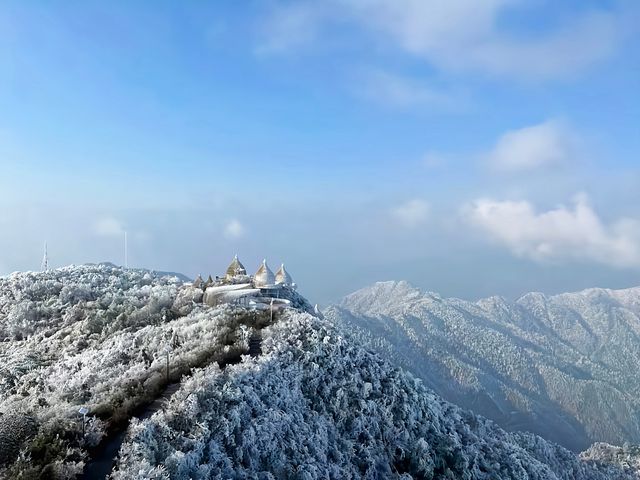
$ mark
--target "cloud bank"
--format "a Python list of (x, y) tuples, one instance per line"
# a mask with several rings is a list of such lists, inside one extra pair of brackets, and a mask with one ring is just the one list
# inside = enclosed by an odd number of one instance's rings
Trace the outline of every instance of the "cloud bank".
[(584, 7), (553, 29), (523, 38), (510, 35), (501, 28), (500, 20), (507, 11), (528, 6), (522, 0), (452, 0), (445, 2), (438, 0), (331, 0), (326, 2), (298, 2), (277, 5), (265, 23), (263, 50), (281, 52), (308, 44), (326, 44), (331, 37), (327, 31), (329, 27), (350, 22), (378, 36), (382, 45), (391, 45), (413, 56), (422, 58), (441, 69), (454, 71), (473, 70), (489, 74), (530, 78), (550, 78), (566, 76), (586, 68), (610, 56), (622, 41), (633, 16), (622, 6), (603, 8)]
[(515, 255), (539, 261), (553, 261), (560, 262), (568, 260), (593, 261), (604, 265), (621, 268), (640, 267), (640, 221), (628, 218), (623, 218), (607, 225), (590, 206), (585, 195), (580, 195), (575, 198), (572, 206), (560, 206), (545, 212), (538, 212), (533, 205), (526, 201), (499, 201), (488, 199), (478, 199), (466, 208), (464, 214), (468, 221), (490, 236), (496, 242), (506, 247)]

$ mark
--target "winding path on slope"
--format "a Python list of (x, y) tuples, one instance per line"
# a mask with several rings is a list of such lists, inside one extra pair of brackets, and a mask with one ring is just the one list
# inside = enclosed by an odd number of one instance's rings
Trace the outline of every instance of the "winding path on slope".
[[(128, 422), (124, 427), (109, 434), (92, 452), (91, 458), (87, 463), (80, 480), (89, 480), (106, 479), (113, 469), (119, 452), (126, 435), (128, 428)], [(181, 383), (177, 382), (168, 385), (154, 401), (141, 409), (136, 416), (141, 420), (149, 419), (154, 413), (163, 409), (173, 395), (179, 390)], [(247, 352), (253, 358), (262, 354), (262, 335), (260, 330), (254, 330), (249, 340), (249, 348)], [(228, 365), (240, 363), (242, 354), (237, 354), (217, 361), (222, 370)]]

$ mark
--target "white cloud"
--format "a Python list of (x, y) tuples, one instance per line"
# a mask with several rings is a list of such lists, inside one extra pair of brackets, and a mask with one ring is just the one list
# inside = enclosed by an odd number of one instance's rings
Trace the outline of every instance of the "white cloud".
[(515, 130), (508, 132), (501, 136), (492, 150), (486, 156), (488, 163), (495, 169), (505, 171), (521, 171), (562, 164), (569, 162), (576, 153), (575, 147), (574, 136), (564, 124), (552, 120), (544, 123)]
[(407, 51), (427, 59), (443, 68), (459, 70), (475, 69), (495, 74), (549, 77), (570, 73), (588, 66), (610, 54), (618, 41), (619, 33), (616, 25), (622, 20), (617, 14), (603, 11), (598, 12), (590, 11), (575, 12), (574, 18), (554, 31), (526, 40), (514, 38), (501, 32), (498, 25), (500, 16), (507, 10), (527, 3), (517, 0), (455, 0), (444, 2), (437, 0), (372, 0), (358, 3), (361, 20), (388, 35)]
[(465, 209), (466, 219), (489, 235), (497, 242), (505, 246), (515, 255), (541, 261), (587, 260), (615, 267), (640, 267), (640, 221), (624, 218), (610, 224), (605, 224), (589, 204), (585, 195), (578, 195), (570, 207), (560, 206), (545, 212), (538, 212), (528, 201), (497, 201), (489, 199), (479, 199)]
[(120, 236), (125, 234), (125, 230), (121, 222), (111, 217), (108, 217), (97, 220), (94, 224), (93, 229), (95, 234), (102, 236)]
[(387, 106), (399, 108), (405, 108), (431, 106), (440, 107), (454, 107), (459, 101), (456, 94), (438, 90), (412, 79), (380, 70), (368, 70), (362, 77), (362, 81), (358, 88), (358, 93), (365, 97)]
[(225, 225), (224, 232), (224, 236), (228, 239), (237, 239), (242, 237), (245, 233), (245, 228), (241, 222), (236, 219), (232, 219)]
[(430, 209), (429, 203), (421, 199), (413, 199), (393, 209), (391, 213), (396, 220), (401, 224), (407, 227), (413, 228), (418, 226), (426, 221), (429, 215)]
[(314, 42), (327, 16), (328, 10), (321, 8), (321, 4), (307, 3), (295, 3), (285, 6), (275, 8), (263, 25), (263, 36), (264, 42), (258, 46), (257, 53), (261, 54), (276, 53), (286, 51), (308, 45)]
[(297, 2), (277, 7), (267, 22), (265, 45), (272, 50), (284, 50), (313, 42), (326, 44), (332, 38), (324, 34), (322, 42), (318, 41), (326, 24), (343, 25), (350, 22), (382, 36), (379, 44), (387, 46), (390, 39), (393, 45), (412, 55), (420, 57), (445, 70), (475, 70), (498, 75), (547, 78), (571, 74), (609, 56), (621, 41), (635, 17), (625, 9), (584, 7), (552, 30), (524, 38), (510, 35), (501, 29), (503, 14), (512, 9), (532, 7), (523, 0), (364, 0), (328, 0), (324, 2)]

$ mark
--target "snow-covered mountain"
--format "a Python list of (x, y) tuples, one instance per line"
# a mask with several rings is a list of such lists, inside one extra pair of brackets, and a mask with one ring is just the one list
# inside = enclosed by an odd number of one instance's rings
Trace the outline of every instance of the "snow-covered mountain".
[(604, 443), (596, 443), (590, 447), (587, 451), (581, 453), (580, 458), (587, 461), (595, 462), (613, 465), (617, 465), (625, 469), (633, 471), (640, 472), (640, 447), (636, 445), (626, 445), (619, 447)]
[(308, 479), (326, 478), (407, 479), (617, 479), (637, 477), (612, 466), (582, 460), (567, 450), (531, 434), (507, 433), (491, 422), (446, 402), (425, 387), (420, 381), (359, 346), (354, 340), (329, 323), (306, 314), (291, 312), (274, 325), (264, 330), (263, 356), (228, 367), (224, 373), (215, 365), (196, 371), (172, 398), (167, 408), (144, 422), (133, 422), (122, 450), (113, 480), (188, 478), (268, 479), (285, 478)]
[[(210, 308), (194, 302), (203, 291), (184, 284), (175, 275), (165, 276), (141, 270), (127, 270), (104, 264), (72, 267), (40, 273), (17, 273), (0, 279), (0, 466), (9, 467), (0, 473), (0, 477), (45, 478), (72, 478), (81, 472), (91, 450), (109, 434), (162, 392), (168, 383), (177, 381), (192, 368), (238, 355), (247, 350), (249, 334), (256, 317), (228, 306)], [(88, 408), (89, 412), (83, 435), (82, 418), (78, 411), (81, 406)]]
[[(529, 433), (507, 433), (493, 423), (446, 402), (413, 377), (360, 345), (358, 339), (332, 322), (292, 308), (276, 316), (273, 324), (269, 316), (245, 307), (227, 305), (209, 307), (197, 301), (203, 291), (170, 276), (100, 265), (67, 268), (41, 273), (19, 273), (0, 279), (0, 421), (0, 478), (74, 478), (84, 471), (99, 472), (98, 458), (101, 446), (116, 445), (120, 453), (112, 479), (299, 478), (370, 478), (639, 480), (632, 461), (627, 468), (616, 451), (599, 448), (580, 456)], [(158, 397), (166, 399), (167, 403), (156, 406)]]
[(423, 379), (428, 386), (446, 399), (494, 420), (506, 429), (530, 431), (577, 451), (597, 441), (621, 445), (626, 442), (640, 443), (640, 299), (640, 288), (621, 290), (592, 289), (581, 292), (551, 296), (531, 292), (513, 303), (497, 296), (474, 302), (443, 298), (436, 294), (423, 292), (404, 282), (382, 282), (349, 295), (337, 306), (330, 307), (325, 313), (326, 317), (354, 332), (362, 341)]

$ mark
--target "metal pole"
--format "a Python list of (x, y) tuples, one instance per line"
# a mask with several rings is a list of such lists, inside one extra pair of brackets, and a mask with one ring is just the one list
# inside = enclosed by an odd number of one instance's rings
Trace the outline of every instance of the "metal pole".
[(44, 253), (41, 268), (42, 271), (48, 271), (49, 267), (48, 260), (48, 254), (47, 243), (45, 240), (44, 247)]
[(84, 406), (82, 406), (78, 411), (82, 416), (82, 433), (83, 439), (85, 436), (85, 432), (86, 416), (89, 412), (88, 408)]

